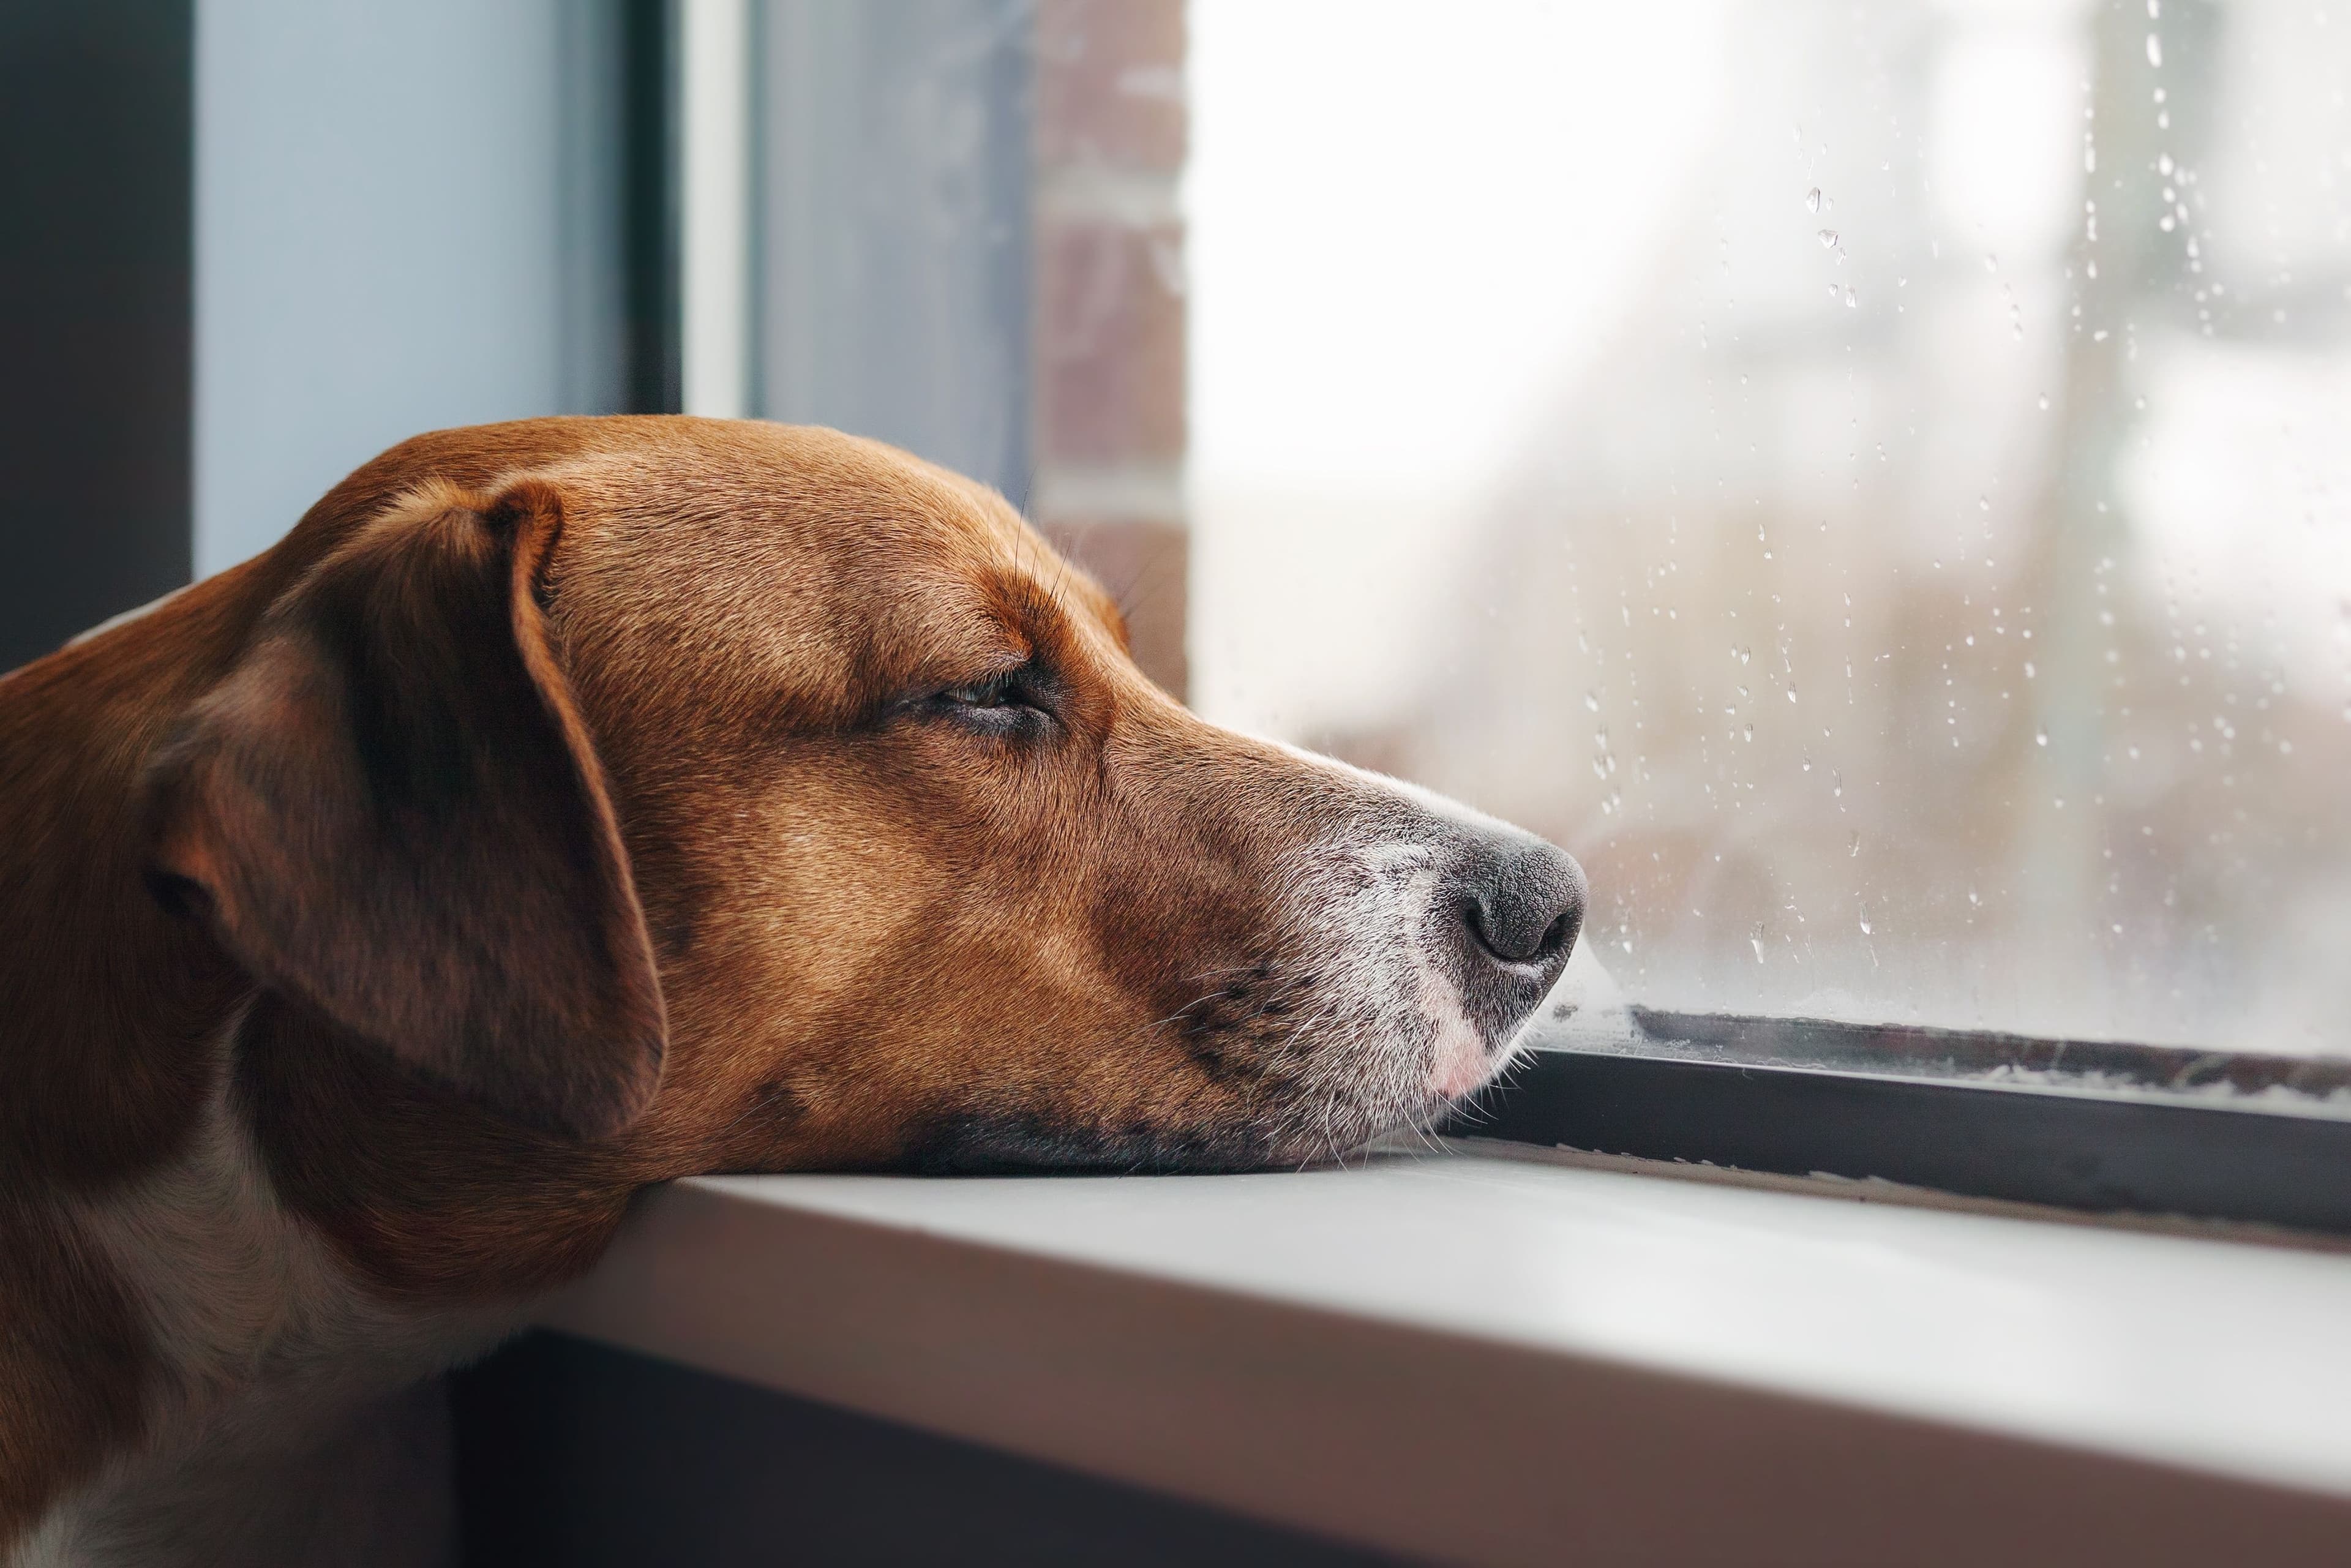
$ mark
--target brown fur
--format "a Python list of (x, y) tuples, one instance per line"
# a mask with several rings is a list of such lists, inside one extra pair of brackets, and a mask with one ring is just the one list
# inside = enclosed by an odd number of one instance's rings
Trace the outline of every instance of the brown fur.
[[(339, 485), (272, 552), (0, 681), (0, 969), (8, 988), (0, 1142), (0, 1542), (137, 1433), (147, 1352), (106, 1274), (42, 1217), (44, 1202), (97, 1198), (168, 1161), (225, 1086), (285, 1207), (317, 1227), (380, 1297), (427, 1306), (530, 1293), (586, 1269), (643, 1185), (689, 1173), (821, 1167), (1228, 1166), (1305, 1157), (1437, 1105), (1348, 1101), (1294, 1046), (1296, 1016), (1326, 959), (1274, 871), (1322, 837), (1414, 818), (1398, 794), (1202, 723), (1146, 682), (1127, 657), (1117, 611), (987, 490), (883, 447), (821, 431), (679, 419), (549, 420), (420, 436)], [(937, 695), (1018, 669), (1047, 717), (979, 730)], [(229, 1058), (204, 1046), (234, 1027)]]

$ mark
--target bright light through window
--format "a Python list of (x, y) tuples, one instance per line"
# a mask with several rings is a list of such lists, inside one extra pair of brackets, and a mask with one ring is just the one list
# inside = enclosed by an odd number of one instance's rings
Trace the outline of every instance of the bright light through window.
[(1980, 1026), (2308, 1053), (2351, 1045), (2351, 9), (2301, 0), (2044, 5), (1436, 5), (1194, 0), (1190, 219), (1195, 698), (1208, 713), (1419, 779), (1557, 838), (1593, 873), (1593, 949), (1634, 996), (1668, 1004)]

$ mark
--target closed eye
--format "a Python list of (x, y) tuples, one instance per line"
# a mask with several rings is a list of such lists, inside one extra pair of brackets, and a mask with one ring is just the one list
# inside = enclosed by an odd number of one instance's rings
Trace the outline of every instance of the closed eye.
[(1053, 720), (1053, 710), (1043, 683), (1032, 670), (1024, 667), (993, 675), (983, 680), (941, 690), (922, 704), (928, 712), (985, 733), (1009, 736), (1036, 734)]

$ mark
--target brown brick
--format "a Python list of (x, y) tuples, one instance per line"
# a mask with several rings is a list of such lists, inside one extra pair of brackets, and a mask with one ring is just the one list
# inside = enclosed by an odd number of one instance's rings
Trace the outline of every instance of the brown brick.
[(1040, 167), (1092, 162), (1121, 168), (1173, 171), (1182, 168), (1186, 148), (1186, 113), (1182, 93), (1186, 40), (1184, 0), (1040, 0), (1036, 19), (1036, 155)]
[(1189, 533), (1182, 525), (1152, 521), (1047, 521), (1040, 526), (1055, 546), (1092, 574), (1119, 603), (1127, 620), (1134, 658), (1145, 673), (1179, 700), (1186, 695), (1188, 671), (1186, 641)]
[(1045, 464), (1180, 460), (1186, 448), (1186, 350), (1180, 225), (1127, 228), (1105, 224), (1047, 225), (1037, 234), (1038, 281), (1035, 357), (1038, 382), (1037, 457)]

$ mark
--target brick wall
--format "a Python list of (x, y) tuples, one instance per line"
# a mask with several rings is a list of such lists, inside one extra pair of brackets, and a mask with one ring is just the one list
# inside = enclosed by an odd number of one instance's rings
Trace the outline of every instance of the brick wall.
[(1033, 218), (1033, 514), (1045, 533), (1104, 582), (1127, 612), (1138, 662), (1178, 697), (1186, 687), (1185, 633), (1188, 538), (1181, 482), (1186, 444), (1186, 308), (1178, 183), (1186, 151), (1184, 0), (1039, 0), (1036, 16)]

